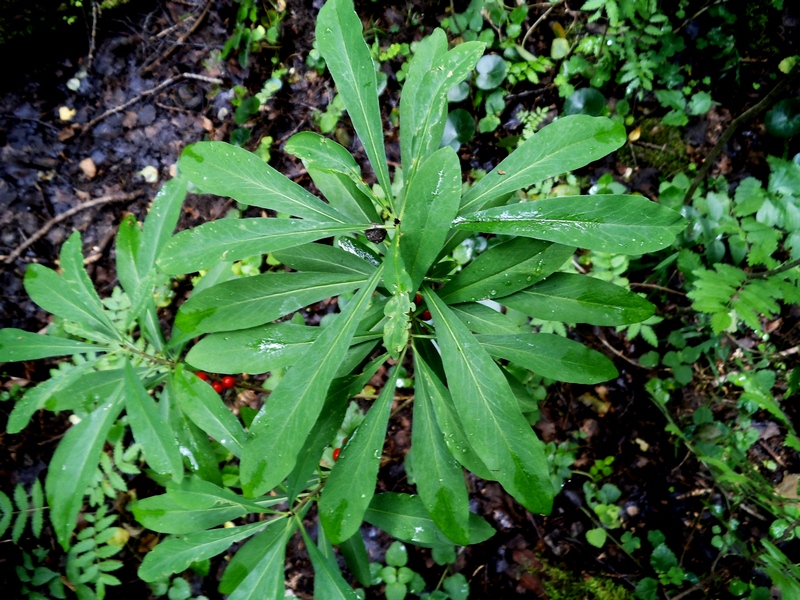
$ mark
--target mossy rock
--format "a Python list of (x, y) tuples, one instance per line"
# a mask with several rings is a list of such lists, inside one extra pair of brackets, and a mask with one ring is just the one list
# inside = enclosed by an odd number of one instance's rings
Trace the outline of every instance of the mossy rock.
[(608, 578), (597, 576), (585, 576), (571, 572), (550, 564), (545, 567), (540, 575), (549, 600), (630, 600), (632, 591)]
[(641, 133), (637, 144), (632, 145), (635, 156), (635, 162), (631, 152), (631, 145), (627, 144), (617, 152), (621, 160), (631, 165), (635, 164), (641, 167), (652, 167), (657, 169), (664, 175), (671, 175), (686, 169), (689, 162), (682, 134), (678, 128), (664, 125), (656, 118), (648, 118), (641, 121), (639, 125)]

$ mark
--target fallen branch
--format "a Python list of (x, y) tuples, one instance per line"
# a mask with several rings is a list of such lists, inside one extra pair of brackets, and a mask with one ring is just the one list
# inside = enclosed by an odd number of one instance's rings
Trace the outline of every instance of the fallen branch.
[(140, 74), (144, 74), (148, 73), (157, 67), (165, 59), (175, 51), (175, 49), (184, 44), (186, 40), (190, 36), (195, 32), (207, 14), (212, 4), (212, 0), (208, 0), (202, 12), (195, 20), (191, 27), (176, 40), (169, 48), (153, 61), (149, 64), (145, 66), (140, 70)]
[(174, 77), (170, 77), (151, 89), (142, 92), (133, 98), (113, 108), (106, 111), (83, 126), (80, 135), (82, 135), (91, 129), (98, 123), (109, 116), (125, 109), (147, 96), (155, 94), (168, 87), (182, 80), (187, 79), (202, 81), (207, 83), (222, 84), (222, 80), (216, 78), (188, 73), (182, 73)]
[(3, 259), (3, 263), (7, 265), (12, 263), (30, 246), (46, 235), (54, 226), (82, 211), (97, 206), (114, 202), (129, 201), (133, 200), (143, 194), (143, 190), (139, 190), (135, 192), (122, 194), (113, 194), (101, 197), (85, 202), (66, 211), (54, 217), (48, 221), (36, 232), (12, 252)]

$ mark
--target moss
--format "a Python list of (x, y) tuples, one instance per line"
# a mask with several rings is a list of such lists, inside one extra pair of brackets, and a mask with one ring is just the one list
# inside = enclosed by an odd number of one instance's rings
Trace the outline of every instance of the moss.
[(655, 118), (642, 119), (639, 125), (642, 134), (634, 146), (635, 162), (631, 154), (631, 144), (626, 144), (619, 152), (620, 159), (624, 162), (641, 167), (653, 167), (665, 174), (672, 174), (684, 170), (690, 161), (687, 156), (686, 149), (682, 135), (678, 128), (663, 125), (659, 119)]
[(629, 600), (631, 596), (631, 591), (611, 579), (598, 576), (585, 576), (568, 571), (561, 567), (543, 562), (544, 567), (538, 574), (541, 578), (549, 600)]

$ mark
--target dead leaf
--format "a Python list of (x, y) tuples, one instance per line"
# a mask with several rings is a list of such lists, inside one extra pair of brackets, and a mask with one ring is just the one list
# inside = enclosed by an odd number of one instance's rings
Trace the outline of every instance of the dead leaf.
[(800, 474), (794, 473), (787, 473), (784, 477), (780, 484), (775, 487), (775, 492), (780, 495), (788, 499), (792, 499), (796, 500), (800, 498), (798, 494), (798, 484), (800, 481)]
[(604, 416), (610, 410), (611, 406), (610, 402), (604, 401), (588, 392), (581, 395), (578, 399), (581, 403), (595, 411), (600, 416)]
[(88, 157), (79, 162), (79, 166), (82, 171), (87, 178), (91, 180), (96, 176), (97, 172), (97, 168), (94, 162), (91, 158), (92, 157)]

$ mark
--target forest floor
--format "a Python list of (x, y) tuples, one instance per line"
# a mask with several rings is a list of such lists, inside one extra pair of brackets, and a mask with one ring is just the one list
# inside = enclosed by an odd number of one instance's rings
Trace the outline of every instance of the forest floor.
[[(82, 232), (87, 270), (103, 298), (117, 285), (114, 267), (114, 237), (120, 221), (131, 212), (141, 221), (161, 184), (170, 177), (182, 148), (201, 139), (228, 140), (233, 129), (232, 86), (241, 85), (256, 93), (273, 72), (272, 56), (288, 69), (282, 89), (248, 122), (254, 143), (269, 134), (273, 139), (270, 164), (293, 180), (314, 190), (300, 162), (282, 152), (282, 145), (293, 133), (314, 128), (312, 112), (326, 108), (335, 94), (332, 81), (306, 65), (320, 0), (288, 0), (278, 46), (256, 52), (244, 70), (233, 56), (222, 61), (219, 52), (232, 31), (235, 4), (212, 0), (151, 0), (100, 17), (91, 57), (82, 31), (80, 43), (49, 61), (8, 77), (0, 96), (0, 325), (36, 331), (47, 327), (49, 315), (28, 300), (21, 282), (28, 263), (56, 266), (59, 248), (74, 228)], [(687, 571), (712, 575), (720, 587), (745, 566), (733, 556), (718, 558), (705, 506), (724, 502), (707, 470), (665, 431), (665, 419), (643, 388), (649, 373), (635, 362), (650, 347), (639, 339), (632, 343), (611, 329), (578, 327), (571, 335), (615, 361), (619, 378), (598, 386), (552, 384), (536, 429), (543, 441), (574, 444), (574, 471), (589, 471), (595, 461), (614, 456), (610, 481), (622, 491), (622, 516), (629, 531), (662, 530)], [(612, 543), (599, 550), (587, 543), (583, 533), (595, 526), (587, 514), (580, 475), (565, 482), (551, 516), (532, 515), (515, 503), (498, 485), (470, 477), (471, 508), (497, 528), (497, 534), (485, 543), (463, 549), (453, 569), (467, 576), (473, 598), (544, 597), (555, 564), (581, 578), (601, 574), (629, 591), (649, 570)], [(607, 172), (626, 179), (631, 191), (656, 199), (660, 180), (675, 174), (675, 164), (699, 163), (733, 118), (760, 98), (771, 85), (766, 78), (760, 92), (716, 97), (730, 99), (690, 125), (673, 150), (647, 158), (657, 132), (646, 132), (639, 145), (592, 165), (583, 174), (593, 180)], [(37, 416), (26, 430), (16, 435), (0, 434), (0, 488), (10, 494), (14, 485), (41, 477), (68, 421), (48, 413)], [(421, 2), (355, 3), (365, 24), (383, 32), (382, 45), (420, 40), (449, 12), (449, 3)], [(495, 145), (500, 137), (520, 132), (513, 116), (519, 108), (561, 107), (549, 73), (535, 86), (517, 85), (498, 132), (479, 135), (458, 152), (465, 168), (492, 168), (506, 153)], [(782, 152), (756, 122), (747, 124), (732, 140), (716, 168), (733, 179), (765, 173), (765, 156)], [(379, 491), (409, 491), (402, 460), (410, 445), (410, 408), (399, 412), (391, 423), (379, 480)], [(150, 597), (134, 572), (156, 540), (139, 530), (123, 499), (117, 505), (122, 522), (134, 534), (121, 558), (127, 565), (117, 574), (125, 586), (109, 592), (124, 598)], [(301, 598), (311, 598), (311, 567), (298, 534), (287, 558), (286, 586)], [(189, 195), (179, 228), (186, 228), (223, 216), (233, 204), (224, 198)], [(3, 384), (34, 384), (47, 377), (46, 365), (26, 363), (2, 367)], [(410, 566), (434, 586), (444, 572), (427, 550), (410, 548)], [(0, 586), (13, 590), (18, 556), (5, 541), (0, 556)], [(798, 344), (796, 310), (772, 331), (779, 346), (789, 348)], [(214, 577), (225, 561), (213, 561), (211, 576), (192, 578), (193, 593), (219, 598)], [(381, 100), (386, 114), (399, 105), (400, 87), (390, 62), (385, 65), (389, 85)], [(794, 457), (786, 455), (778, 437), (764, 433), (762, 452), (782, 457), (786, 472), (797, 471)], [(391, 539), (367, 525), (363, 531), (373, 560), (380, 560)], [(689, 409), (709, 390), (687, 386), (675, 400), (675, 415)], [(553, 35), (546, 22), (534, 34), (531, 45), (547, 53)], [(658, 309), (662, 315), (677, 314), (690, 303), (678, 293)], [(758, 515), (743, 515), (753, 541), (766, 534)], [(143, 477), (129, 481), (130, 492), (140, 498), (154, 492)], [(398, 128), (388, 130), (389, 161), (399, 161)], [(48, 527), (39, 541), (23, 540), (20, 545), (38, 543), (56, 550), (57, 543)], [(80, 70), (86, 73), (76, 91), (67, 86)], [(181, 302), (189, 286), (179, 286), (172, 309)], [(670, 319), (658, 326), (661, 338), (669, 334)], [(11, 409), (0, 404), (0, 428)], [(556, 9), (550, 20), (573, 18)], [(313, 309), (324, 314), (328, 307), (321, 303)], [(409, 24), (412, 11), (419, 25)]]

